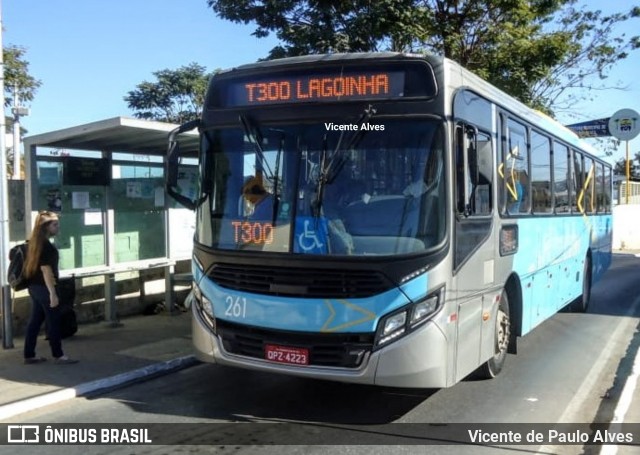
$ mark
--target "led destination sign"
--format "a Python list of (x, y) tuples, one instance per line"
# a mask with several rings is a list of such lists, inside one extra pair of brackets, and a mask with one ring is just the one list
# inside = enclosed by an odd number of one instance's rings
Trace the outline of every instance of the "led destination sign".
[(274, 240), (274, 229), (272, 223), (251, 222), (245, 221), (232, 221), (231, 224), (234, 230), (234, 242), (239, 245), (252, 244), (259, 245), (272, 244)]
[(227, 91), (226, 106), (245, 106), (284, 103), (319, 102), (336, 101), (349, 101), (363, 99), (384, 99), (404, 97), (405, 81), (404, 73), (400, 71), (369, 71), (367, 72), (332, 74), (307, 74), (299, 76), (290, 76), (254, 79), (230, 82)]

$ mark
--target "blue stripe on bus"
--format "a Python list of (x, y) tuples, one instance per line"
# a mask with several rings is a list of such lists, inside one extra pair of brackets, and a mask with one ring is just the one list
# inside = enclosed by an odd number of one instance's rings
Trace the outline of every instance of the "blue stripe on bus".
[(302, 298), (262, 295), (222, 288), (203, 276), (201, 271), (194, 270), (194, 275), (203, 294), (212, 302), (216, 318), (232, 322), (275, 329), (296, 331), (334, 333), (363, 333), (374, 332), (381, 317), (426, 295), (427, 287), (427, 279), (424, 274), (404, 284), (401, 289), (392, 289), (386, 292), (372, 297), (351, 299), (334, 299)]
[(610, 240), (611, 222), (611, 214), (587, 217), (535, 218), (522, 218), (517, 220), (519, 235), (519, 248), (513, 259), (512, 270), (517, 273), (521, 281), (523, 302), (522, 329), (526, 333), (582, 293), (584, 259), (588, 248), (592, 250), (592, 281), (596, 282), (608, 267), (611, 260), (611, 244)]

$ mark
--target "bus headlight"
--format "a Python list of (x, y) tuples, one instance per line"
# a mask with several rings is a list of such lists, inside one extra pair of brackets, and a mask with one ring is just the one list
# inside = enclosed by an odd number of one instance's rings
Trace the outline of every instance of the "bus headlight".
[(377, 348), (387, 344), (409, 333), (425, 322), (440, 309), (442, 299), (441, 296), (444, 288), (441, 288), (419, 301), (405, 307), (400, 311), (393, 313), (382, 318), (378, 326), (376, 337), (375, 347)]
[(432, 314), (438, 309), (439, 301), (439, 294), (435, 294), (419, 302), (414, 305), (411, 313), (411, 317), (409, 323), (412, 328), (424, 321)]
[(202, 315), (203, 319), (212, 330), (215, 334), (216, 328), (215, 317), (212, 302), (206, 298), (198, 286), (194, 284), (194, 293), (195, 301), (200, 314)]
[(406, 326), (407, 312), (403, 310), (402, 312), (394, 314), (385, 318), (382, 327), (382, 331), (380, 339), (378, 343), (383, 344), (387, 343), (392, 340), (399, 337), (406, 331)]

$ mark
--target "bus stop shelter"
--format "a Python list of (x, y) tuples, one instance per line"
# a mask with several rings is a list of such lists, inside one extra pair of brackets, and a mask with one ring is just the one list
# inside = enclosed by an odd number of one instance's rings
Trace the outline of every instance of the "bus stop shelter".
[[(173, 300), (173, 272), (176, 261), (190, 259), (195, 221), (195, 214), (166, 196), (164, 181), (165, 158), (168, 134), (178, 125), (123, 117), (117, 117), (24, 138), (25, 160), (25, 238), (29, 237), (37, 213), (43, 209), (58, 212), (61, 217), (61, 230), (55, 241), (60, 253), (60, 278), (104, 276), (105, 321), (117, 324), (115, 274), (164, 268), (165, 286), (165, 301), (171, 309)], [(182, 163), (179, 172), (179, 191), (191, 196), (197, 189), (197, 161)], [(197, 133), (186, 133), (181, 141), (181, 149), (196, 154), (199, 144)], [(3, 334), (6, 347), (7, 337), (5, 323)], [(3, 313), (4, 318), (12, 316)]]

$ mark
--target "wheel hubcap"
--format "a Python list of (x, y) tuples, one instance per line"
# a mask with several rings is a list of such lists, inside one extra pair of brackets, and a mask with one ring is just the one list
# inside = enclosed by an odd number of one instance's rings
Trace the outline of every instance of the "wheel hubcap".
[(510, 325), (509, 316), (503, 311), (500, 309), (498, 310), (497, 327), (497, 346), (499, 354), (506, 352), (510, 336)]

